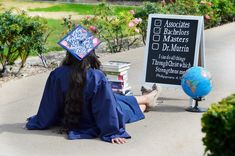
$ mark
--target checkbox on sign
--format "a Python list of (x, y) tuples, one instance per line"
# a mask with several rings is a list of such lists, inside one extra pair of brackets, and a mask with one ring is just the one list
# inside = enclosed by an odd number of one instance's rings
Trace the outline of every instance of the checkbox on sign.
[(156, 19), (154, 25), (157, 26), (161, 26), (162, 22), (162, 20)]
[(161, 30), (161, 28), (159, 27), (155, 27), (154, 30), (155, 35), (156, 34), (160, 34)]
[(158, 50), (159, 48), (159, 44), (157, 43), (153, 43), (152, 46), (153, 51), (154, 50)]
[(160, 35), (153, 35), (153, 41), (157, 41), (155, 42), (160, 41)]

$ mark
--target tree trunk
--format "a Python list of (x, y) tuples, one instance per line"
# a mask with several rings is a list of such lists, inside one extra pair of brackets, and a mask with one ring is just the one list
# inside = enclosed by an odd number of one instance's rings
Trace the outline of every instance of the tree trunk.
[(6, 72), (6, 65), (3, 65), (3, 67), (0, 71), (0, 77), (3, 77)]

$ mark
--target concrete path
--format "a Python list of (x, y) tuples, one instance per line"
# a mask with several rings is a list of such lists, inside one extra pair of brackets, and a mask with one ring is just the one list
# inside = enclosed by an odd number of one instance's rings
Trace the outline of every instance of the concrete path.
[[(127, 131), (131, 134), (132, 138), (124, 145), (115, 145), (103, 142), (97, 139), (87, 140), (79, 140), (71, 141), (67, 140), (65, 135), (57, 134), (56, 130), (34, 131), (27, 131), (22, 128), (25, 123), (26, 118), (36, 113), (38, 106), (41, 97), (45, 82), (49, 73), (45, 73), (15, 81), (5, 83), (0, 89), (0, 155), (3, 156), (58, 156), (62, 155), (97, 156), (107, 156), (111, 155), (124, 156), (129, 156), (133, 155), (138, 156), (144, 155), (149, 156), (190, 156), (202, 156), (204, 151), (202, 140), (201, 125), (200, 121), (202, 114), (185, 112), (184, 110), (188, 105), (188, 99), (181, 90), (167, 89), (165, 88), (161, 97), (165, 102), (154, 111), (146, 114), (146, 119), (138, 122), (127, 125)], [(208, 107), (212, 102), (216, 102), (225, 97), (235, 92), (234, 70), (235, 64), (235, 23), (225, 25), (205, 31), (206, 49), (206, 59), (207, 69), (213, 74), (213, 90), (207, 97), (205, 101), (200, 104), (203, 107)], [(132, 64), (129, 74), (129, 82), (132, 87), (135, 94), (140, 94), (139, 88), (142, 84), (143, 74), (143, 67), (144, 47), (104, 57), (101, 61), (114, 60), (121, 60), (130, 61)]]

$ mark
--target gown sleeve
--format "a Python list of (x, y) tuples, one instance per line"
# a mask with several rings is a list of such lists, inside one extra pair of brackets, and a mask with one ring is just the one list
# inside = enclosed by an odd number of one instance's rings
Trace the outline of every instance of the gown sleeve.
[(116, 100), (114, 97), (113, 93), (109, 84), (106, 79), (106, 81), (102, 81), (100, 85), (98, 87), (94, 96), (92, 100), (92, 112), (94, 116), (98, 129), (99, 127), (100, 132), (100, 136), (101, 140), (109, 142), (114, 138), (131, 138), (129, 134), (125, 131), (125, 124), (123, 120), (122, 121), (123, 117), (122, 112), (118, 109)]
[(59, 118), (59, 110), (63, 103), (63, 100), (59, 80), (56, 79), (52, 71), (47, 80), (44, 91), (37, 114), (29, 118), (28, 117), (28, 122), (26, 124), (26, 128), (30, 130), (42, 129), (46, 129), (58, 122)]

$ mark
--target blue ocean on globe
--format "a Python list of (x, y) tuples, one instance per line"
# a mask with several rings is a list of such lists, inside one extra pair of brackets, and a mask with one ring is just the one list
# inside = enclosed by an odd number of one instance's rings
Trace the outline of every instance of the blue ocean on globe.
[(201, 67), (195, 66), (196, 67), (192, 67), (187, 70), (182, 77), (181, 82), (182, 89), (183, 89), (186, 94), (194, 99), (198, 99), (208, 95), (212, 88), (212, 84), (211, 75), (206, 69)]

